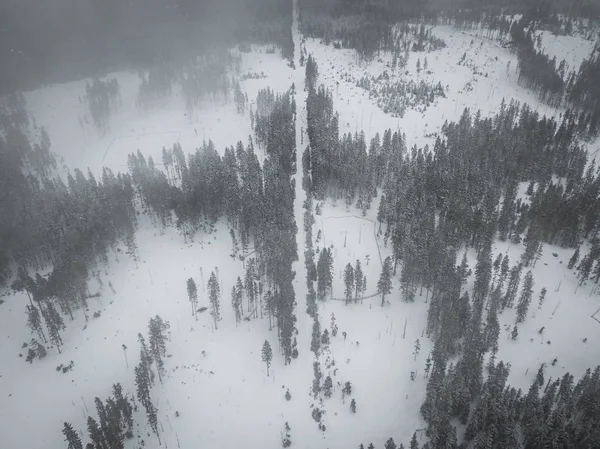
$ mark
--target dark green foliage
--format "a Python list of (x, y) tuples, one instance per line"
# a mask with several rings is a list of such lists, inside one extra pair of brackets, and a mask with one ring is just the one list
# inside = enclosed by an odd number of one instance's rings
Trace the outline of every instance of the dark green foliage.
[(324, 382), (322, 387), (322, 391), (325, 397), (329, 398), (332, 394), (333, 383), (331, 377), (327, 375)]
[(533, 290), (534, 281), (533, 280), (533, 275), (530, 270), (526, 275), (524, 280), (520, 298), (517, 307), (517, 315), (516, 324), (520, 323), (524, 321), (531, 301)]
[(68, 449), (83, 449), (83, 445), (79, 436), (70, 423), (65, 422), (64, 427), (62, 433), (63, 433), (68, 444)]
[(269, 376), (269, 371), (271, 364), (273, 355), (271, 347), (268, 341), (266, 339), (262, 347), (261, 354), (262, 361), (266, 364), (267, 370), (267, 376)]
[(211, 271), (211, 275), (209, 279), (207, 288), (209, 293), (209, 300), (211, 308), (211, 315), (213, 319), (215, 325), (215, 329), (218, 329), (218, 323), (220, 320), (220, 288), (215, 273)]
[[(344, 292), (346, 301), (346, 304), (350, 303), (352, 299), (353, 295), (353, 291), (355, 286), (355, 276), (354, 269), (349, 262), (344, 269), (344, 280), (345, 288)], [(361, 278), (360, 282), (362, 285), (362, 273), (360, 274)]]
[(333, 261), (332, 253), (330, 248), (325, 248), (320, 252), (317, 264), (317, 295), (318, 299), (323, 300), (326, 298), (327, 294), (331, 292), (333, 279), (332, 277)]
[(391, 289), (392, 285), (391, 281), (392, 273), (392, 265), (391, 258), (388, 256), (384, 261), (379, 279), (377, 285), (377, 290), (382, 296), (382, 301), (381, 305), (384, 306), (385, 302), (385, 296), (391, 293)]
[(164, 370), (164, 359), (166, 356), (166, 348), (167, 332), (169, 328), (169, 323), (164, 321), (158, 314), (155, 318), (151, 318), (148, 326), (149, 332), (149, 346), (150, 344), (149, 352), (151, 357), (156, 363), (157, 370), (159, 377), (159, 379), (162, 383), (162, 377)]
[(321, 341), (321, 337), (320, 324), (317, 316), (314, 320), (313, 324), (311, 344), (311, 351), (315, 353), (315, 355), (318, 355), (320, 347)]

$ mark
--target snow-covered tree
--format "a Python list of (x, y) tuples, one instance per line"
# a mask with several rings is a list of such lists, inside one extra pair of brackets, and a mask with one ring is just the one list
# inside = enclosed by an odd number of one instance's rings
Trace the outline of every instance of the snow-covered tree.
[(271, 364), (273, 355), (271, 347), (268, 341), (266, 339), (263, 345), (261, 351), (262, 357), (262, 361), (266, 364), (267, 370), (267, 376), (269, 376), (269, 371)]
[(215, 326), (215, 329), (218, 329), (218, 321), (220, 321), (220, 305), (219, 301), (220, 297), (220, 288), (215, 273), (211, 271), (211, 275), (208, 282), (209, 300), (211, 308), (211, 315), (213, 318)]

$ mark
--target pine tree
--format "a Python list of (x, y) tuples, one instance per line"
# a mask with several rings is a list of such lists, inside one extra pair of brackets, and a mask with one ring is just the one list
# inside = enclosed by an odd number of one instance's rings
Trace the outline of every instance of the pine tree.
[(192, 310), (192, 315), (197, 319), (197, 314), (196, 309), (197, 311), (198, 298), (197, 287), (194, 280), (190, 277), (187, 281), (187, 287), (188, 297), (191, 304)]
[(46, 307), (46, 311), (44, 315), (49, 336), (50, 342), (56, 345), (58, 352), (61, 354), (60, 347), (63, 343), (60, 334), (61, 330), (65, 329), (64, 321), (61, 316), (56, 310), (52, 302), (48, 302)]
[(321, 341), (322, 345), (326, 345), (330, 344), (329, 330), (325, 329), (321, 337)]
[(88, 415), (87, 422), (87, 427), (90, 439), (91, 439), (95, 449), (107, 449), (107, 444), (105, 440), (104, 436), (96, 420), (92, 417)]
[(583, 284), (589, 277), (594, 261), (594, 259), (591, 253), (589, 253), (583, 258), (579, 266), (579, 275), (580, 279), (579, 286), (583, 285)]
[(331, 250), (328, 248), (324, 248), (321, 252), (317, 264), (317, 295), (320, 300), (324, 300), (327, 294), (331, 290), (333, 281), (332, 274), (332, 268), (333, 260), (331, 254)]
[(39, 342), (37, 340), (33, 339), (32, 339), (30, 343), (30, 347), (35, 351), (36, 356), (40, 359), (44, 358), (47, 354), (46, 348)]
[(332, 311), (331, 318), (331, 335), (334, 337), (336, 337), (338, 332), (338, 326), (337, 326), (334, 313)]
[(153, 360), (151, 352), (149, 351), (144, 338), (141, 333), (138, 333), (138, 340), (140, 344), (140, 366), (144, 369), (149, 380), (149, 384), (152, 385), (153, 381), (153, 375), (151, 371), (151, 365)]
[(414, 432), (410, 443), (410, 449), (419, 449), (419, 444), (418, 444), (416, 432)]
[(318, 355), (320, 347), (320, 339), (321, 335), (320, 328), (320, 324), (317, 316), (314, 320), (313, 325), (311, 341), (311, 351), (315, 353), (315, 355)]
[(150, 353), (156, 364), (160, 382), (162, 383), (162, 374), (164, 370), (164, 364), (163, 359), (166, 355), (166, 341), (167, 337), (166, 333), (169, 328), (169, 323), (163, 320), (157, 314), (155, 318), (151, 318), (149, 324), (149, 337)]
[(236, 286), (232, 287), (231, 296), (231, 301), (235, 316), (236, 324), (240, 323), (241, 319), (241, 300), (238, 296)]
[(70, 423), (65, 422), (64, 427), (62, 431), (68, 444), (68, 449), (83, 449), (83, 445), (79, 436)]
[(386, 442), (384, 446), (385, 449), (397, 449), (397, 447), (393, 439), (394, 438), (389, 438)]
[(268, 341), (266, 339), (263, 345), (261, 353), (262, 355), (262, 361), (266, 364), (267, 368), (267, 376), (269, 376), (269, 371), (271, 364), (273, 355), (271, 347)]
[(431, 369), (432, 362), (431, 353), (430, 353), (427, 358), (424, 370), (424, 377), (427, 378)]
[(219, 302), (220, 292), (220, 288), (216, 276), (214, 272), (212, 272), (208, 282), (209, 297), (209, 301), (211, 306), (211, 315), (213, 318), (215, 326), (215, 329), (218, 329), (218, 321), (220, 321), (220, 306)]
[(416, 359), (421, 347), (420, 346), (420, 342), (418, 338), (415, 342), (414, 349), (414, 359), (416, 362)]
[(528, 271), (523, 282), (523, 286), (517, 307), (517, 317), (516, 322), (517, 324), (523, 322), (527, 314), (533, 291), (533, 285), (534, 285), (532, 272)]
[(522, 265), (519, 263), (512, 268), (510, 272), (510, 276), (508, 285), (503, 301), (503, 307), (512, 307), (519, 287)]
[(357, 301), (359, 296), (360, 294), (362, 298), (363, 290), (363, 280), (364, 276), (361, 265), (360, 260), (356, 259), (356, 264), (354, 270), (355, 294), (355, 301)]
[(580, 248), (579, 245), (576, 249), (576, 250), (570, 259), (567, 266), (569, 270), (573, 269), (573, 268), (578, 261), (580, 256)]
[(356, 413), (356, 403), (355, 399), (352, 399), (350, 403), (350, 410), (352, 414)]
[(147, 371), (142, 362), (134, 368), (135, 376), (136, 392), (138, 399), (143, 406), (147, 408), (150, 401), (150, 380)]
[[(355, 282), (354, 269), (350, 263), (348, 263), (345, 268), (344, 273), (345, 294), (346, 304), (348, 304), (352, 299), (353, 291)], [(361, 282), (362, 284), (362, 277)]]
[(511, 333), (511, 336), (512, 340), (516, 340), (518, 336), (518, 329), (516, 324), (515, 324)]
[(158, 411), (152, 403), (150, 402), (146, 408), (148, 422), (153, 432), (157, 437), (160, 445), (162, 444), (161, 441), (158, 429), (158, 420), (157, 413)]
[(332, 396), (332, 390), (333, 386), (332, 379), (329, 375), (325, 379), (322, 389), (324, 396), (328, 398)]
[(37, 332), (40, 337), (46, 343), (48, 343), (42, 327), (41, 317), (38, 308), (33, 305), (26, 305), (27, 319), (27, 324), (31, 330)]
[(388, 256), (384, 261), (383, 265), (382, 270), (377, 286), (378, 293), (382, 294), (382, 301), (381, 306), (383, 307), (385, 303), (385, 296), (391, 293), (391, 289), (392, 285), (391, 281), (392, 271), (392, 267), (391, 258)]
[(546, 288), (545, 287), (541, 289), (540, 294), (538, 301), (538, 307), (540, 310), (542, 306), (547, 292)]
[(242, 315), (243, 313), (243, 295), (244, 289), (242, 281), (240, 277), (238, 275), (235, 286), (237, 298), (239, 299), (240, 303), (240, 308)]

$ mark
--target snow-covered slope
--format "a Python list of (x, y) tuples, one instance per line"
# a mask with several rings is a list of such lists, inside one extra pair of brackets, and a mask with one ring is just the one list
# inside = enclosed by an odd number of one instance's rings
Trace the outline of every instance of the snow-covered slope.
[[(318, 305), (322, 327), (328, 326), (333, 313), (340, 331), (319, 360), (334, 382), (334, 396), (323, 401), (325, 432), (319, 430), (310, 415), (313, 353), (309, 350), (312, 322), (306, 315), (303, 249), (303, 192), (301, 186), (301, 154), (307, 142), (303, 68), (297, 59), (294, 71), (280, 57), (255, 46), (253, 53), (242, 53), (239, 76), (249, 72), (265, 72), (266, 78), (240, 82), (251, 102), (266, 85), (278, 93), (296, 85), (298, 169), (295, 206), (300, 260), (294, 265), (299, 358), (286, 367), (277, 352), (277, 330), (270, 331), (267, 317), (236, 326), (228, 295), (237, 277), (243, 275), (243, 262), (231, 257), (231, 240), (225, 224), (187, 244), (173, 227), (160, 234), (144, 216), (137, 235), (140, 264), (121, 251), (111, 255), (109, 265), (96, 267), (97, 279), (90, 283), (91, 292), (101, 296), (90, 300), (90, 311), (101, 314), (86, 323), (80, 310), (68, 326), (62, 355), (52, 348), (45, 359), (29, 364), (18, 355), (31, 336), (25, 325), (26, 294), (7, 294), (0, 308), (0, 395), (1, 448), (65, 447), (60, 429), (65, 420), (86, 435), (86, 415), (95, 414), (92, 398), (109, 396), (112, 383), (121, 382), (126, 392), (135, 392), (133, 370), (138, 358), (137, 333), (146, 333), (148, 320), (157, 314), (170, 322), (166, 379), (153, 389), (164, 447), (273, 448), (280, 446), (285, 423), (289, 423), (293, 448), (357, 447), (361, 442), (381, 447), (390, 436), (406, 445), (415, 430), (424, 427), (418, 410), (425, 394), (424, 364), (432, 344), (424, 335), (428, 292), (423, 291), (413, 304), (403, 302), (396, 285), (384, 308), (375, 292), (382, 260), (392, 252), (377, 234), (377, 200), (365, 218), (353, 207), (326, 202), (314, 226), (315, 248), (334, 247), (333, 299)], [(528, 103), (542, 113), (556, 115), (562, 112), (539, 103), (535, 94), (517, 85), (515, 55), (493, 42), (440, 25), (432, 30), (448, 47), (428, 53), (411, 53), (406, 69), (390, 69), (391, 55), (384, 54), (369, 63), (359, 63), (353, 51), (337, 50), (308, 38), (306, 47), (319, 64), (320, 80), (334, 92), (334, 105), (340, 116), (340, 133), (364, 130), (368, 138), (389, 128), (406, 133), (408, 145), (431, 145), (445, 120), (457, 120), (463, 108), (481, 109), (483, 115), (495, 113), (504, 98)], [(87, 111), (80, 101), (85, 89), (84, 81), (46, 87), (26, 94), (26, 99), (37, 124), (46, 128), (53, 143), (52, 149), (69, 169), (88, 167), (97, 174), (103, 165), (125, 171), (128, 153), (139, 150), (160, 164), (162, 147), (179, 141), (186, 153), (210, 138), (219, 152), (240, 140), (246, 142), (251, 133), (250, 114), (239, 115), (231, 101), (207, 102), (190, 118), (177, 91), (164, 105), (141, 114), (134, 105), (139, 79), (134, 73), (118, 73), (123, 103), (106, 135), (100, 136), (92, 125), (79, 125)], [(600, 306), (593, 284), (589, 283), (576, 290), (576, 276), (565, 268), (571, 252), (547, 246), (535, 269), (535, 296), (544, 285), (549, 290), (542, 308), (533, 305), (514, 342), (504, 327), (515, 322), (511, 310), (501, 316), (502, 333), (498, 358), (511, 362), (510, 384), (527, 389), (540, 363), (546, 363), (549, 377), (556, 378), (567, 370), (577, 376), (599, 361), (600, 324), (590, 317)], [(365, 74), (377, 77), (387, 70), (391, 78), (443, 84), (447, 98), (439, 98), (423, 112), (409, 109), (401, 119), (383, 112), (356, 81)], [(199, 286), (200, 306), (207, 306), (206, 280), (218, 267), (223, 319), (217, 331), (206, 311), (196, 322), (190, 312), (185, 281), (192, 276)], [(367, 297), (358, 304), (344, 305), (342, 271), (345, 265), (360, 259), (368, 279)], [(136, 414), (137, 432), (147, 448), (159, 447), (157, 439), (150, 434), (142, 411)], [(575, 64), (587, 55), (589, 43), (566, 40), (564, 50)], [(276, 353), (268, 377), (259, 351), (266, 338)], [(351, 381), (358, 411), (352, 414), (340, 391), (345, 381)], [(494, 252), (508, 253), (514, 263), (524, 247), (497, 243)], [(73, 360), (74, 369), (65, 374), (54, 369)], [(295, 21), (293, 33), (297, 57), (301, 39)], [(429, 68), (416, 72), (417, 59), (423, 68), (425, 56)], [(420, 339), (421, 351), (414, 355), (415, 340)], [(474, 267), (475, 255), (469, 252), (470, 264)], [(140, 445), (138, 437), (128, 447)], [(293, 398), (284, 399), (288, 388)]]

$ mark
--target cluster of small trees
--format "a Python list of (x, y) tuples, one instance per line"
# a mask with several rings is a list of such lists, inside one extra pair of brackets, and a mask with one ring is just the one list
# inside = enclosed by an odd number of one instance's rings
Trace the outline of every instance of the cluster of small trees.
[[(137, 408), (129, 397), (123, 394), (122, 387), (119, 383), (113, 385), (113, 395), (104, 401), (97, 397), (95, 399), (95, 403), (99, 421), (91, 416), (87, 416), (87, 428), (91, 442), (87, 443), (85, 449), (123, 449), (125, 440), (133, 437), (133, 413)], [(78, 432), (76, 432), (70, 423), (65, 422), (62, 432), (64, 435), (69, 449), (83, 449), (83, 444)]]
[(137, 399), (144, 407), (146, 411), (148, 422), (153, 432), (157, 437), (160, 444), (160, 436), (158, 428), (158, 410), (152, 402), (150, 392), (155, 380), (155, 375), (152, 369), (152, 363), (154, 363), (161, 383), (165, 373), (164, 366), (164, 359), (166, 356), (166, 343), (168, 336), (169, 323), (158, 316), (151, 318), (148, 326), (149, 334), (149, 347), (142, 333), (138, 334), (138, 340), (140, 344), (140, 363), (134, 368)]
[(371, 84), (371, 88), (369, 91), (369, 97), (375, 99), (378, 107), (384, 112), (390, 114), (394, 117), (403, 117), (407, 109), (414, 108), (423, 113), (438, 97), (445, 98), (445, 92), (443, 87), (440, 82), (435, 85), (422, 80), (418, 82), (411, 80), (406, 81), (402, 80), (394, 82), (380, 80)]

